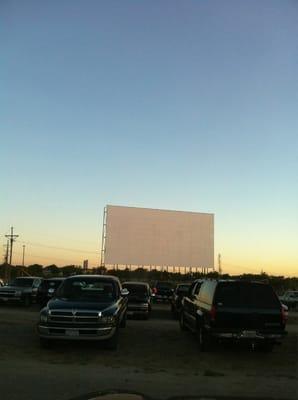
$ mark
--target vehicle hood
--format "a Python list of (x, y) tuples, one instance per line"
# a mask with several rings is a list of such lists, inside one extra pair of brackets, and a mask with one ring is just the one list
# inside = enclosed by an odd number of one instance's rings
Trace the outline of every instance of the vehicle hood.
[(7, 286), (2, 286), (0, 287), (0, 291), (12, 290), (21, 291), (27, 290), (31, 290), (33, 288), (26, 286), (21, 286), (5, 285)]
[(51, 300), (48, 303), (47, 307), (51, 310), (91, 310), (98, 311), (113, 312), (115, 309), (115, 302), (82, 302), (70, 300), (68, 300), (61, 298), (55, 298)]

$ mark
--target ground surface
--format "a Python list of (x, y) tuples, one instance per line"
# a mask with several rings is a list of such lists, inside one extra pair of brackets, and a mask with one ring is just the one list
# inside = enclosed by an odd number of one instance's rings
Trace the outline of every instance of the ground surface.
[(184, 395), (266, 397), (276, 399), (298, 399), (298, 316), (291, 315), (288, 326), (289, 334), (282, 346), (275, 347), (273, 353), (265, 354), (254, 352), (247, 348), (220, 346), (210, 353), (200, 353), (195, 339), (191, 334), (180, 331), (178, 324), (171, 316), (168, 305), (157, 305), (149, 321), (129, 320), (126, 328), (121, 331), (119, 351), (112, 352), (95, 343), (58, 343), (50, 350), (41, 350), (35, 328), (38, 317), (38, 309), (34, 307), (27, 309), (0, 305), (0, 400), (65, 400), (90, 392), (114, 389), (132, 390), (159, 399)]

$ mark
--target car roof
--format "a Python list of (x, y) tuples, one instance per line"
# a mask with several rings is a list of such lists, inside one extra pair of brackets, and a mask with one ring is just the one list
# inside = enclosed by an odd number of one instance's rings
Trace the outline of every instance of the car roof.
[(64, 277), (54, 277), (52, 278), (48, 278), (44, 280), (47, 281), (59, 281), (62, 280), (60, 281), (67, 279)]
[(117, 277), (110, 275), (91, 274), (90, 274), (83, 274), (79, 275), (74, 275), (66, 278), (64, 279), (71, 280), (69, 279), (85, 278), (83, 279), (90, 278), (95, 278), (104, 280), (108, 280), (112, 281), (119, 282), (119, 280)]
[(42, 277), (30, 276), (21, 277), (23, 276), (19, 277), (14, 278), (16, 279), (44, 279)]

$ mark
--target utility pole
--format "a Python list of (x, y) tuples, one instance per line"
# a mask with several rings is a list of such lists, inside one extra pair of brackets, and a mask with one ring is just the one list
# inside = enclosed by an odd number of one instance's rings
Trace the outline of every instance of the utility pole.
[(21, 246), (23, 247), (22, 260), (22, 266), (24, 267), (25, 262), (24, 264), (25, 258), (25, 245)]
[(13, 229), (15, 228), (11, 227), (11, 233), (8, 235), (4, 235), (9, 239), (10, 243), (10, 251), (9, 260), (9, 264), (12, 265), (12, 257), (13, 243), (15, 240), (19, 235), (17, 235), (13, 234)]
[(6, 247), (5, 251), (4, 262), (6, 264), (8, 264), (8, 260), (9, 248), (9, 240), (7, 240), (7, 243), (5, 247)]
[(218, 270), (220, 276), (222, 274), (221, 259), (221, 254), (218, 254)]

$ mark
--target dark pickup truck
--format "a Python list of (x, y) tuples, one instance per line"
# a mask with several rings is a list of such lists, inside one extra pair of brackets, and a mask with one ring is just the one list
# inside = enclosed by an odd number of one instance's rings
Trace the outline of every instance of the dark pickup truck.
[(187, 296), (183, 300), (183, 305), (180, 317), (180, 323), (181, 329), (189, 329), (197, 335), (200, 348), (202, 351), (210, 349), (214, 341), (246, 341), (263, 351), (272, 351), (274, 345), (282, 339), (286, 334), (285, 330), (286, 320), (285, 311), (277, 296), (270, 285), (258, 282), (213, 280), (207, 280), (202, 283), (199, 294)]
[(30, 304), (36, 302), (36, 298), (39, 286), (42, 282), (42, 278), (36, 277), (18, 277), (7, 285), (0, 287), (0, 303), (17, 303), (22, 304), (25, 306), (30, 306)]
[(38, 326), (41, 346), (48, 347), (52, 340), (68, 339), (69, 340), (82, 340), (105, 341), (108, 348), (113, 349), (117, 348), (118, 340), (119, 328), (125, 327), (126, 323), (127, 297), (128, 293), (127, 289), (122, 289), (120, 282), (117, 277), (98, 275), (79, 275), (66, 278), (55, 292), (54, 296), (40, 312), (40, 320)]

